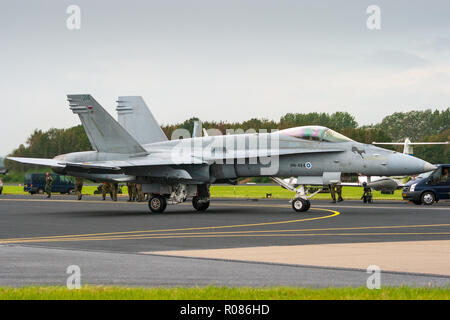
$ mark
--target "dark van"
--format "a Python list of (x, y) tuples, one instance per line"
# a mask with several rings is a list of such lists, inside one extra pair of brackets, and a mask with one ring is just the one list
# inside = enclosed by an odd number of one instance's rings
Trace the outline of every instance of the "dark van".
[[(24, 191), (33, 194), (43, 194), (45, 190), (46, 180), (46, 173), (30, 173), (25, 175), (24, 186)], [(51, 175), (53, 179), (52, 192), (64, 194), (64, 193), (68, 194), (72, 192), (75, 188), (74, 183), (67, 177), (62, 175), (52, 174)]]
[(450, 199), (450, 164), (440, 164), (436, 170), (419, 175), (416, 179), (408, 182), (404, 188), (402, 194), (404, 200), (409, 200), (418, 205), (423, 204), (430, 205), (441, 200), (446, 200)]

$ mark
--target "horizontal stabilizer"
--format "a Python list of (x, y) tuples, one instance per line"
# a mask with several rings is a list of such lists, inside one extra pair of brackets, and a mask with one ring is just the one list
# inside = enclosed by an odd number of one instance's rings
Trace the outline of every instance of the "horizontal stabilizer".
[(87, 135), (93, 148), (99, 152), (127, 154), (146, 154), (145, 149), (100, 105), (91, 95), (84, 94), (82, 95), (68, 95), (68, 100), (73, 113), (78, 114)]
[(58, 167), (62, 168), (65, 167), (65, 163), (60, 160), (51, 159), (33, 158), (13, 157), (7, 157), (8, 160), (10, 160), (25, 164), (37, 165), (54, 167)]

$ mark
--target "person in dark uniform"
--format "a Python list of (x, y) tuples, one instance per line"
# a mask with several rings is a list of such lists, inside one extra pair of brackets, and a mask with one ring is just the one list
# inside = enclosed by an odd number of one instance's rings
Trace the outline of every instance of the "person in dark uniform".
[(139, 202), (143, 202), (144, 200), (144, 196), (143, 191), (142, 184), (136, 184), (136, 188), (137, 200)]
[(76, 189), (76, 193), (77, 193), (78, 200), (80, 200), (82, 199), (82, 195), (83, 179), (80, 177), (76, 177), (75, 185)]
[(336, 193), (338, 196), (337, 202), (345, 201), (344, 200), (342, 197), (342, 186), (339, 184), (331, 184), (330, 183), (329, 188), (333, 202), (334, 203), (336, 203)]
[(370, 187), (367, 184), (367, 182), (363, 182), (363, 187), (364, 189), (363, 194), (361, 198), (362, 199), (364, 203), (372, 203), (373, 201), (372, 191)]
[(47, 198), (50, 198), (51, 196), (51, 190), (53, 182), (53, 179), (49, 173), (48, 171), (46, 174), (46, 180), (45, 191), (47, 194)]
[(131, 183), (127, 183), (127, 186), (129, 198), (127, 201), (129, 202), (134, 201), (135, 197), (135, 184)]
[(104, 182), (102, 186), (102, 200), (105, 200), (106, 199), (106, 195), (109, 191), (109, 184), (106, 182)]
[(111, 183), (110, 186), (110, 191), (111, 197), (113, 201), (117, 201), (118, 185), (118, 183)]

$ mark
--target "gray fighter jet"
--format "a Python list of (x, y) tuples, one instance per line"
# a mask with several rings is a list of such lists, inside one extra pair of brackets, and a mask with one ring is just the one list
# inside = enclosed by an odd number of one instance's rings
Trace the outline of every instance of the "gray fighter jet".
[(191, 197), (194, 208), (199, 211), (205, 211), (210, 204), (209, 185), (216, 183), (234, 183), (237, 178), (263, 176), (271, 177), (283, 186), (283, 180), (277, 177), (297, 176), (302, 185), (295, 189), (296, 194), (291, 202), (294, 210), (298, 212), (309, 210), (311, 195), (307, 194), (303, 185), (327, 185), (340, 182), (341, 173), (358, 173), (366, 175), (382, 175), (387, 176), (416, 174), (433, 170), (435, 166), (418, 158), (354, 141), (330, 129), (319, 126), (305, 126), (270, 132), (201, 136), (188, 138), (181, 132), (179, 136), (185, 138), (168, 140), (154, 118), (146, 123), (127, 123), (126, 114), (134, 107), (141, 104), (133, 97), (120, 97), (118, 103), (119, 120), (122, 125), (112, 118), (91, 95), (68, 95), (70, 109), (79, 116), (94, 151), (79, 152), (56, 156), (52, 159), (23, 158), (9, 157), (9, 159), (23, 163), (50, 166), (56, 173), (76, 176), (93, 177), (100, 181), (130, 182), (143, 184), (143, 192), (151, 194), (149, 201), (149, 207), (152, 212), (163, 212), (168, 202), (173, 203), (184, 202)]

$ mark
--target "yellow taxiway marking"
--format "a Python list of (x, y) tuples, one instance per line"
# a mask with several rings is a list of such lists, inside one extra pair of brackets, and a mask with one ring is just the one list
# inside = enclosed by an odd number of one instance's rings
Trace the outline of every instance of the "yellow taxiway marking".
[[(180, 238), (232, 237), (289, 237), (312, 236), (356, 236), (379, 235), (445, 235), (450, 233), (444, 232), (413, 232), (391, 233), (385, 232), (377, 233), (373, 232), (369, 233), (310, 233), (314, 232), (359, 230), (382, 229), (413, 228), (440, 227), (450, 226), (450, 224), (416, 225), (352, 227), (332, 228), (267, 230), (230, 231), (202, 232), (178, 232), (183, 231), (210, 230), (217, 229), (262, 226), (268, 225), (289, 224), (300, 222), (332, 218), (340, 214), (340, 212), (328, 209), (320, 208), (311, 208), (311, 210), (330, 212), (331, 214), (324, 216), (291, 220), (234, 225), (214, 226), (182, 228), (173, 229), (147, 230), (117, 232), (50, 236), (19, 238), (0, 239), (0, 244), (43, 242), (89, 241), (126, 240), (155, 239)], [(251, 204), (215, 203), (216, 206), (242, 207), (273, 207), (288, 208), (288, 205), (264, 204)], [(80, 203), (78, 200), (59, 200), (37, 199), (0, 199), (6, 201), (61, 202)], [(126, 202), (97, 201), (88, 200), (81, 203), (88, 203), (130, 204)], [(180, 205), (188, 205), (184, 203)]]
[(13, 242), (15, 244), (35, 242), (43, 243), (56, 242), (68, 242), (91, 241), (129, 240), (158, 239), (194, 238), (219, 238), (242, 237), (304, 237), (327, 236), (390, 236), (395, 235), (399, 236), (408, 235), (450, 235), (450, 232), (428, 232), (419, 233), (421, 232), (401, 233), (318, 233), (296, 234), (284, 234), (280, 233), (266, 234), (252, 234), (249, 231), (249, 234), (239, 234), (217, 235), (212, 234), (198, 235), (178, 235), (180, 236), (172, 235), (165, 235), (143, 236), (132, 238), (126, 236), (124, 237), (103, 237), (81, 238), (50, 239), (46, 240), (32, 240)]
[[(236, 237), (302, 237), (325, 236), (380, 236), (395, 235), (399, 236), (406, 235), (450, 235), (450, 232), (374, 232), (358, 233), (354, 232), (350, 233), (311, 233), (311, 231), (335, 231), (346, 230), (391, 228), (420, 228), (444, 226), (448, 226), (448, 224), (442, 224), (440, 225), (422, 225), (400, 226), (357, 227), (347, 228), (300, 229), (284, 230), (257, 230), (217, 232), (160, 233), (134, 234), (96, 234), (77, 236), (66, 236), (44, 237), (17, 239), (3, 239), (0, 244), (16, 243), (14, 244), (37, 242), (66, 242), (89, 241), (131, 240), (185, 238), (216, 238), (221, 237), (225, 238)], [(310, 233), (297, 233), (308, 231)], [(167, 229), (169, 231), (178, 229)]]
[[(232, 235), (239, 236), (243, 236), (256, 235), (265, 233), (282, 235), (282, 233), (305, 232), (364, 230), (377, 229), (391, 229), (414, 228), (443, 227), (450, 226), (450, 224), (435, 224), (433, 225), (417, 225), (395, 226), (354, 227), (340, 228), (297, 229), (263, 230), (226, 231), (211, 232), (207, 232), (155, 233), (156, 232), (167, 232), (177, 230), (175, 229), (147, 231), (149, 233), (141, 234), (136, 234), (143, 231), (133, 232), (128, 232), (127, 236), (124, 233), (90, 234), (67, 236), (51, 236), (45, 237), (23, 238), (6, 239), (0, 240), (0, 244), (11, 243), (44, 242), (73, 241), (99, 240), (150, 239), (156, 237), (180, 237), (185, 236), (189, 237), (200, 236), (207, 236), (216, 237)], [(396, 232), (397, 233), (390, 232), (378, 233), (372, 232), (370, 233), (309, 233), (295, 234), (299, 236), (302, 235), (306, 236), (319, 235), (407, 235), (435, 235), (450, 234), (445, 232)]]
[(20, 241), (31, 241), (38, 242), (39, 240), (43, 241), (53, 239), (75, 238), (80, 239), (84, 239), (84, 237), (95, 236), (113, 236), (129, 234), (146, 233), (162, 232), (185, 231), (200, 230), (229, 228), (248, 227), (268, 225), (287, 224), (292, 223), (325, 219), (337, 216), (340, 212), (332, 210), (317, 208), (311, 208), (311, 210), (323, 211), (327, 212), (331, 212), (331, 214), (325, 216), (281, 221), (246, 224), (233, 225), (215, 226), (200, 227), (182, 228), (175, 229), (147, 230), (132, 231), (103, 233), (85, 234), (72, 235), (54, 236), (31, 237), (29, 238), (16, 238), (0, 239), (0, 244), (11, 243), (17, 243)]

